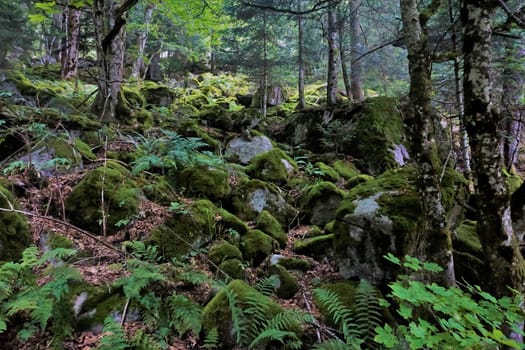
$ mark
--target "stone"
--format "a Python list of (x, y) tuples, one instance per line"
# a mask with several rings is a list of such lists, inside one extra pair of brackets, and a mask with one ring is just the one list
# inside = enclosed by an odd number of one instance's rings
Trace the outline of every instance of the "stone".
[(273, 149), (273, 146), (271, 141), (268, 137), (264, 136), (255, 136), (250, 139), (243, 137), (237, 137), (233, 139), (227, 144), (225, 153), (227, 158), (232, 159), (237, 158), (241, 164), (248, 164), (254, 157), (258, 155), (269, 151)]

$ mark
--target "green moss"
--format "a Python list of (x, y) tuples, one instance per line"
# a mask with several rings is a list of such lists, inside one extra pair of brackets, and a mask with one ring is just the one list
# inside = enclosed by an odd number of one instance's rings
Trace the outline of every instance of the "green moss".
[(476, 221), (466, 220), (456, 229), (457, 238), (454, 242), (454, 248), (459, 251), (473, 253), (477, 255), (482, 254), (482, 246), (477, 234), (476, 227)]
[(360, 174), (360, 172), (353, 163), (347, 161), (341, 160), (337, 160), (331, 164), (332, 168), (341, 176), (348, 180)]
[(82, 156), (84, 158), (91, 161), (97, 159), (96, 155), (92, 152), (90, 147), (83, 141), (79, 138), (74, 138), (73, 143), (74, 147)]
[[(31, 235), (26, 217), (22, 214), (11, 212), (0, 211), (0, 261), (16, 261), (20, 259), (24, 249), (28, 247), (31, 241)], [(0, 208), (11, 208), (11, 205), (15, 210), (20, 210), (20, 207), (14, 196), (4, 187), (0, 186)]]
[[(232, 323), (232, 319), (228, 297), (225, 290), (219, 291), (203, 309), (201, 319), (203, 328), (206, 332), (216, 327), (219, 333), (219, 337), (222, 341), (223, 345), (232, 349), (236, 343), (235, 336), (232, 331), (233, 327)], [(252, 297), (261, 302), (269, 305), (265, 316), (268, 320), (283, 310), (282, 308), (268, 297), (261, 294), (246, 283), (240, 280), (234, 280), (228, 284), (226, 288), (234, 294), (237, 302), (236, 306), (244, 310), (249, 307), (247, 298)]]
[(274, 248), (274, 239), (270, 236), (259, 230), (249, 230), (241, 239), (241, 250), (245, 259), (252, 262), (253, 266), (257, 266), (269, 255), (270, 255)]
[(344, 196), (344, 192), (330, 182), (323, 181), (308, 187), (304, 190), (300, 200), (301, 208), (304, 213), (306, 222), (307, 222), (317, 225), (324, 225), (334, 219), (336, 210), (339, 206)]
[(91, 330), (95, 327), (99, 327), (103, 326), (105, 318), (113, 312), (122, 310), (126, 302), (125, 298), (121, 295), (120, 290), (114, 290), (109, 291), (107, 287), (91, 286), (81, 282), (81, 284), (73, 288), (73, 295), (80, 295), (82, 292), (87, 297), (86, 301), (82, 304), (79, 313), (76, 328), (81, 331)]
[(219, 200), (224, 198), (230, 194), (231, 189), (229, 183), (229, 175), (228, 171), (210, 166), (196, 166), (192, 167), (186, 168), (179, 173), (178, 180), (179, 186), (186, 188), (191, 193), (197, 195), (203, 195), (208, 198), (215, 200)]
[(314, 225), (312, 226), (311, 226), (305, 234), (305, 237), (309, 238), (321, 236), (324, 234), (323, 230), (318, 226)]
[(269, 211), (263, 210), (259, 215), (257, 219), (255, 228), (264, 232), (275, 239), (279, 243), (281, 247), (285, 247), (287, 240), (287, 236), (279, 222), (277, 221)]
[(122, 90), (126, 99), (130, 104), (132, 106), (135, 108), (139, 108), (145, 105), (146, 101), (144, 97), (141, 94), (139, 90), (136, 86), (132, 86), (128, 84), (128, 85), (122, 87)]
[(48, 148), (54, 150), (54, 158), (60, 158), (68, 160), (69, 162), (68, 166), (74, 166), (78, 165), (82, 163), (82, 159), (93, 160), (97, 158), (93, 153), (88, 145), (78, 138), (73, 138), (69, 140), (63, 139), (65, 138), (55, 137), (50, 140), (48, 144)]
[(8, 79), (13, 82), (23, 95), (38, 96), (42, 98), (48, 98), (56, 96), (65, 92), (62, 88), (48, 84), (40, 82), (33, 82), (25, 75), (19, 71), (10, 71), (7, 75)]
[(359, 174), (361, 175), (357, 175), (351, 178), (346, 182), (345, 187), (347, 189), (351, 189), (360, 184), (374, 179), (374, 177), (369, 175), (363, 174)]
[(325, 257), (330, 255), (333, 248), (333, 239), (335, 235), (331, 234), (326, 235), (318, 236), (301, 240), (296, 240), (294, 243), (293, 251), (298, 254), (300, 254), (317, 258)]
[(355, 139), (356, 156), (361, 160), (361, 164), (360, 168), (366, 169), (370, 174), (379, 174), (389, 169), (398, 167), (391, 149), (395, 144), (404, 144), (403, 136), (405, 133), (404, 121), (402, 116), (398, 109), (396, 100), (389, 97), (376, 97), (367, 99), (363, 104), (360, 115), (355, 117), (355, 130), (358, 130)]
[(324, 232), (328, 233), (327, 234), (335, 232), (334, 231), (335, 220), (332, 221), (326, 224), (324, 228)]
[(208, 200), (198, 200), (187, 207), (187, 213), (175, 213), (162, 224), (152, 230), (150, 235), (145, 243), (158, 246), (161, 253), (166, 259), (170, 259), (174, 257), (180, 258), (194, 250), (200, 248), (215, 237), (220, 235), (224, 231), (231, 228), (239, 232), (245, 232), (249, 229), (242, 221), (223, 209), (217, 208), (213, 203)]
[(94, 233), (101, 233), (101, 229), (100, 222), (103, 218), (101, 210), (102, 204), (102, 193), (104, 193), (104, 211), (106, 222), (107, 233), (111, 234), (117, 230), (116, 224), (122, 220), (127, 220), (138, 213), (138, 199), (136, 185), (118, 171), (107, 167), (99, 167), (87, 173), (84, 177), (73, 189), (71, 193), (66, 199), (65, 204), (67, 213), (73, 223), (78, 226)]
[(164, 85), (161, 85), (151, 81), (144, 81), (144, 87), (140, 90), (145, 99), (148, 104), (162, 106), (168, 106), (172, 103), (175, 98), (175, 94), (173, 90), (168, 87)]
[(169, 206), (171, 202), (176, 200), (175, 193), (165, 176), (159, 176), (151, 179), (142, 178), (138, 180), (141, 187), (146, 197), (150, 200), (154, 202), (165, 206)]
[(241, 260), (237, 259), (228, 259), (224, 261), (219, 265), (219, 271), (223, 274), (227, 274), (224, 277), (231, 279), (242, 279), (244, 276), (244, 266)]
[(242, 260), (242, 254), (238, 247), (232, 244), (231, 244), (224, 240), (221, 240), (214, 243), (209, 250), (208, 257), (211, 262), (218, 266), (220, 264), (224, 261), (230, 259), (235, 259)]
[(256, 156), (251, 160), (251, 164), (246, 168), (247, 174), (258, 179), (279, 184), (284, 184), (291, 178), (291, 174), (297, 169), (297, 165), (293, 159), (292, 159), (282, 151), (278, 149), (273, 149)]
[(297, 270), (305, 272), (311, 269), (312, 265), (306, 260), (298, 258), (288, 257), (279, 260), (279, 264), (289, 270)]
[(179, 126), (176, 131), (182, 136), (187, 137), (195, 137), (200, 139), (209, 146), (210, 150), (218, 151), (221, 147), (221, 142), (200, 127), (195, 120), (186, 120), (181, 122)]
[(320, 177), (324, 180), (327, 181), (335, 182), (340, 178), (340, 174), (333, 168), (322, 162), (316, 162), (313, 166), (317, 168), (324, 174)]
[(57, 248), (61, 248), (72, 249), (74, 248), (74, 244), (72, 241), (65, 237), (61, 235), (54, 233), (50, 233), (50, 234), (46, 236), (46, 243), (50, 250)]
[(280, 284), (276, 291), (277, 296), (284, 299), (288, 299), (292, 298), (299, 289), (299, 286), (297, 282), (295, 277), (283, 266), (278, 264), (270, 266), (269, 270), (270, 274), (279, 276)]
[(522, 184), (523, 180), (520, 176), (515, 173), (514, 169), (510, 172), (505, 169), (503, 169), (503, 174), (506, 180), (507, 188), (510, 194), (514, 193)]

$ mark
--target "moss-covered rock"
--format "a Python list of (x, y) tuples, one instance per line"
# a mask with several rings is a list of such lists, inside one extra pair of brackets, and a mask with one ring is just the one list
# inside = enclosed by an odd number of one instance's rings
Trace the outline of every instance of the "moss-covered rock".
[(287, 240), (287, 236), (281, 225), (268, 210), (263, 210), (257, 218), (255, 228), (264, 232), (273, 238), (279, 243), (283, 249), (286, 244)]
[[(327, 290), (336, 294), (339, 298), (344, 306), (350, 310), (355, 311), (355, 295), (358, 282), (352, 281), (345, 282), (325, 283), (322, 284), (318, 287), (321, 289)], [(316, 307), (319, 311), (324, 317), (328, 324), (333, 327), (338, 328), (338, 326), (330, 315), (326, 306), (322, 304), (315, 294), (313, 300)]]
[(334, 234), (328, 234), (304, 239), (295, 241), (293, 249), (295, 253), (304, 255), (320, 259), (324, 257), (330, 257), (333, 253), (333, 244)]
[(297, 258), (291, 257), (283, 257), (285, 258), (279, 259), (278, 264), (284, 267), (288, 270), (296, 270), (300, 271), (305, 272), (311, 269), (312, 267), (311, 263), (304, 259)]
[(100, 234), (102, 227), (100, 224), (101, 220), (106, 220), (106, 233), (111, 234), (117, 230), (117, 224), (123, 220), (128, 220), (138, 213), (138, 193), (136, 184), (119, 171), (111, 168), (108, 161), (108, 166), (95, 168), (84, 176), (80, 182), (74, 187), (70, 195), (66, 198), (65, 203), (66, 212), (72, 223), (93, 233)]
[(184, 168), (178, 176), (177, 187), (184, 187), (191, 194), (198, 195), (196, 196), (202, 195), (212, 200), (219, 200), (223, 199), (229, 195), (231, 190), (229, 182), (229, 174), (227, 170), (222, 169), (215, 167), (203, 165)]
[[(351, 189), (348, 195), (341, 203), (336, 213), (336, 221), (334, 227), (334, 255), (342, 275), (346, 278), (365, 278), (371, 281), (378, 282), (390, 281), (398, 274), (398, 268), (385, 260), (383, 256), (389, 253), (399, 256), (413, 253), (414, 244), (420, 224), (421, 210), (418, 194), (415, 187), (415, 183), (417, 176), (415, 167), (406, 166), (400, 169), (391, 170), (376, 178), (360, 184)], [(443, 202), (448, 214), (452, 212), (455, 200), (454, 196), (461, 196), (465, 193), (466, 183), (462, 177), (455, 171), (448, 169), (445, 173), (442, 183), (443, 189)]]
[[(20, 213), (0, 211), (0, 261), (16, 261), (21, 258), (23, 250), (28, 247), (31, 242), (31, 235), (26, 217)], [(0, 208), (20, 210), (21, 208), (13, 195), (4, 187), (0, 186)]]
[(374, 179), (374, 177), (369, 175), (363, 174), (359, 174), (349, 179), (345, 184), (345, 188), (347, 189), (351, 189), (360, 184), (368, 181)]
[(246, 170), (248, 175), (258, 179), (284, 185), (290, 178), (293, 173), (297, 168), (297, 165), (294, 160), (279, 149), (274, 149), (272, 150), (255, 156)]
[(121, 312), (126, 302), (126, 298), (121, 294), (121, 290), (115, 289), (110, 290), (106, 287), (93, 286), (83, 283), (73, 288), (72, 293), (75, 297), (75, 305), (74, 312), (76, 320), (75, 328), (79, 331), (89, 331), (100, 332), (104, 324), (104, 320), (109, 314)]
[(479, 284), (483, 280), (481, 275), (485, 269), (484, 268), (484, 257), (482, 247), (476, 231), (476, 221), (464, 220), (456, 230), (456, 236), (453, 241), (454, 255), (454, 265), (456, 276), (456, 278), (465, 280), (472, 284)]
[(247, 220), (255, 220), (263, 210), (269, 211), (277, 220), (282, 226), (287, 226), (297, 213), (297, 212), (284, 198), (279, 188), (272, 184), (257, 180), (251, 180), (237, 187), (233, 195), (232, 202), (232, 211), (242, 219)]
[(352, 162), (341, 160), (335, 160), (331, 165), (332, 168), (341, 176), (348, 180), (360, 174), (360, 172)]
[(252, 262), (253, 266), (257, 266), (270, 255), (276, 246), (275, 240), (270, 236), (259, 230), (251, 230), (241, 237), (241, 250), (245, 259)]
[(230, 228), (242, 234), (248, 231), (247, 225), (238, 218), (221, 208), (216, 207), (213, 203), (208, 200), (198, 200), (188, 206), (184, 212), (173, 213), (165, 222), (152, 230), (150, 236), (146, 239), (146, 243), (158, 246), (162, 256), (167, 259), (175, 258), (180, 258), (189, 253), (193, 250), (201, 248), (214, 238), (221, 235), (223, 231)]
[(242, 254), (238, 247), (224, 240), (219, 240), (212, 245), (209, 250), (208, 256), (209, 260), (217, 266), (221, 264), (224, 261), (230, 259), (237, 259), (242, 261)]
[(277, 296), (284, 299), (288, 299), (292, 298), (299, 289), (299, 286), (295, 277), (283, 266), (279, 264), (270, 266), (269, 271), (270, 275), (277, 275), (279, 278), (279, 285), (276, 291)]
[(201, 141), (207, 144), (210, 151), (218, 151), (221, 147), (221, 142), (217, 139), (221, 136), (215, 134), (210, 130), (205, 131), (194, 119), (190, 119), (184, 121), (180, 123), (176, 130), (181, 136), (188, 137), (193, 137), (201, 139)]
[(225, 154), (228, 159), (232, 161), (237, 161), (243, 164), (248, 164), (254, 157), (258, 155), (269, 151), (273, 149), (273, 146), (271, 141), (268, 137), (264, 136), (254, 136), (250, 138), (242, 137), (238, 137), (234, 138), (227, 143)]
[(44, 235), (44, 244), (48, 249), (52, 250), (58, 248), (74, 249), (74, 243), (69, 239), (68, 238), (58, 234), (51, 232), (47, 233), (49, 234)]
[(328, 165), (323, 162), (317, 162), (313, 165), (323, 174), (319, 177), (325, 181), (336, 182), (341, 176), (335, 169)]
[(144, 96), (145, 100), (148, 104), (159, 106), (167, 107), (174, 101), (175, 97), (175, 92), (167, 86), (158, 84), (154, 82), (150, 81), (146, 81), (143, 87), (140, 92)]
[(235, 279), (244, 279), (245, 271), (245, 267), (242, 261), (238, 259), (227, 259), (220, 264), (218, 268), (219, 272), (219, 276), (230, 280)]
[(302, 194), (301, 199), (301, 208), (305, 216), (306, 223), (323, 226), (329, 222), (335, 219), (335, 212), (344, 196), (344, 192), (339, 189), (331, 182), (320, 182), (306, 188)]
[[(230, 307), (227, 292), (223, 289), (213, 297), (207, 305), (203, 309), (201, 318), (204, 331), (207, 332), (214, 328), (217, 328), (223, 348), (228, 349), (233, 349), (236, 345), (236, 335), (233, 331), (232, 313)], [(234, 280), (227, 285), (228, 290), (235, 295), (236, 304), (235, 306), (243, 310), (249, 308), (248, 299), (254, 299), (268, 305), (265, 317), (269, 319), (281, 312), (282, 308), (268, 297), (263, 295), (241, 280)]]

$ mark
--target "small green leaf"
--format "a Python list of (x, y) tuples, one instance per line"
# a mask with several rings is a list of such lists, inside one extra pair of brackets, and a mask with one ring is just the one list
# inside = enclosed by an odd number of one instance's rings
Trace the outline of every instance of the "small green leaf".
[(378, 343), (383, 345), (388, 348), (392, 348), (399, 343), (397, 338), (393, 333), (393, 331), (391, 327), (387, 324), (386, 323), (383, 327), (379, 327), (379, 326), (375, 328), (376, 334), (375, 338), (374, 336), (374, 341)]
[(401, 265), (401, 262), (399, 258), (395, 257), (392, 253), (388, 253), (388, 254), (383, 256), (385, 259), (397, 265)]

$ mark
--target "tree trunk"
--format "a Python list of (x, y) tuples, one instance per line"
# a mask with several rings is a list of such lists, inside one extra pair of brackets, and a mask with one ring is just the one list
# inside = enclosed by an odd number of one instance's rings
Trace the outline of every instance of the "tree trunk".
[(329, 46), (328, 59), (328, 67), (327, 90), (327, 106), (334, 106), (337, 102), (337, 75), (338, 63), (337, 61), (339, 56), (338, 51), (339, 44), (338, 43), (338, 35), (336, 23), (335, 2), (331, 0), (330, 5), (328, 9), (328, 42)]
[(352, 96), (351, 82), (345, 58), (344, 42), (345, 40), (345, 23), (344, 19), (341, 19), (339, 25), (339, 49), (340, 55), (341, 71), (346, 95), (350, 100)]
[(149, 2), (146, 6), (144, 13), (144, 26), (137, 36), (137, 55), (136, 59), (133, 64), (132, 69), (131, 76), (136, 79), (140, 79), (142, 76), (142, 74), (145, 70), (145, 65), (144, 54), (148, 36), (149, 32), (149, 26), (151, 22), (153, 13), (155, 8), (155, 4)]
[(125, 33), (124, 29), (126, 22), (127, 11), (136, 4), (139, 0), (125, 0), (121, 2), (116, 2), (108, 0), (94, 0), (93, 5), (96, 31), (97, 45), (97, 61), (99, 69), (98, 84), (99, 89), (92, 108), (94, 112), (100, 115), (101, 120), (107, 122), (127, 117), (124, 112), (125, 108), (121, 90), (121, 85), (123, 78), (124, 50), (124, 43)]
[[(298, 82), (299, 104), (299, 108), (303, 110), (306, 106), (305, 95), (305, 78), (304, 55), (304, 32), (303, 19), (302, 15), (297, 15), (298, 27), (298, 65), (299, 69), (298, 76)], [(297, 5), (297, 11), (301, 13), (301, 0), (298, 0)]]
[(490, 74), (492, 23), (496, 4), (492, 1), (464, 0), (461, 11), (461, 18), (464, 29), (464, 72), (465, 124), (469, 137), (472, 154), (473, 175), (477, 206), (477, 232), (483, 248), (487, 272), (482, 275), (487, 277), (483, 286), (497, 298), (510, 293), (509, 287), (519, 291), (523, 291), (524, 273), (524, 262), (511, 223), (509, 196), (502, 172), (504, 158), (500, 147), (501, 116), (494, 106), (491, 95), (491, 78)]
[(78, 71), (79, 48), (80, 42), (80, 26), (81, 12), (80, 10), (66, 7), (64, 17), (66, 21), (65, 27), (67, 30), (66, 38), (63, 53), (61, 59), (61, 75), (63, 79), (71, 79), (76, 78)]
[(408, 52), (410, 83), (410, 99), (413, 117), (413, 131), (412, 135), (413, 151), (418, 167), (418, 177), (417, 186), (423, 213), (422, 223), (414, 250), (414, 254), (423, 261), (433, 261), (445, 269), (439, 276), (425, 275), (419, 277), (428, 280), (432, 280), (447, 286), (455, 285), (455, 280), (451, 238), (450, 233), (447, 227), (445, 211), (442, 201), (441, 185), (439, 179), (440, 167), (438, 151), (434, 136), (431, 100), (431, 70), (432, 64), (429, 50), (426, 24), (421, 22), (416, 0), (400, 0), (401, 13), (403, 24), (403, 33)]
[(362, 78), (362, 73), (363, 69), (361, 61), (358, 59), (361, 53), (361, 50), (363, 46), (362, 39), (361, 26), (359, 18), (359, 11), (361, 4), (361, 0), (350, 0), (350, 4), (351, 10), (350, 14), (351, 18), (350, 27), (351, 51), (350, 57), (351, 61), (351, 95), (354, 100), (359, 102), (364, 100), (364, 96)]

